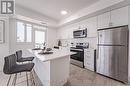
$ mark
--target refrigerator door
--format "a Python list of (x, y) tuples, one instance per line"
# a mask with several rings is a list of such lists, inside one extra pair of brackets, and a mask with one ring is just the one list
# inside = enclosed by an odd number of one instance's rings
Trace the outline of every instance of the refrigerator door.
[(109, 29), (101, 30), (98, 31), (98, 44), (101, 45), (127, 45), (128, 43), (127, 38), (128, 40), (128, 26), (126, 26), (122, 27), (110, 28)]
[(123, 46), (98, 46), (99, 51), (98, 52), (97, 63), (96, 61), (97, 67), (97, 72), (104, 75), (115, 79), (120, 81), (125, 82), (127, 83), (128, 81), (128, 60), (127, 56), (128, 58), (127, 54), (128, 55), (127, 51), (127, 47)]

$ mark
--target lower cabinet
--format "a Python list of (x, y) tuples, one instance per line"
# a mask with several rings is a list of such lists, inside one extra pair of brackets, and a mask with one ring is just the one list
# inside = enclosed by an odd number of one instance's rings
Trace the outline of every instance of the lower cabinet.
[(85, 68), (90, 70), (93, 71), (94, 71), (94, 49), (85, 49), (84, 52), (84, 64)]

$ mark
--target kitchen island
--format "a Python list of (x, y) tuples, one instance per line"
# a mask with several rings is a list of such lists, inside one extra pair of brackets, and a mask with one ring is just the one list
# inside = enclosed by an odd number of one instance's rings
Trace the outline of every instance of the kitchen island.
[(74, 52), (70, 52), (69, 50), (65, 49), (53, 49), (53, 53), (52, 54), (48, 54), (42, 55), (37, 53), (41, 52), (41, 50), (29, 50), (30, 53), (35, 57), (34, 62), (35, 64), (34, 69), (36, 73), (43, 85), (44, 86), (62, 86), (66, 83), (68, 78), (69, 78), (70, 59), (70, 55), (75, 54)]

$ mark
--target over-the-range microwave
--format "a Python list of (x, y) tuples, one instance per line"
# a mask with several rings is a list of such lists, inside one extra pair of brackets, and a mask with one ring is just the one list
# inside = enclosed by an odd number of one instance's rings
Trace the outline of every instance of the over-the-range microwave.
[(76, 38), (83, 38), (87, 37), (87, 29), (82, 29), (84, 30), (77, 30), (73, 31), (73, 37)]

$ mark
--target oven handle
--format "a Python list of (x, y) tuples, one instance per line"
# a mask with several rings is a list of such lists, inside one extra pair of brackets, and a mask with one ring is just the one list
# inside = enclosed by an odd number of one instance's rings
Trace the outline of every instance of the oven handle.
[(70, 50), (78, 51), (82, 51), (84, 50), (76, 49), (71, 49)]

